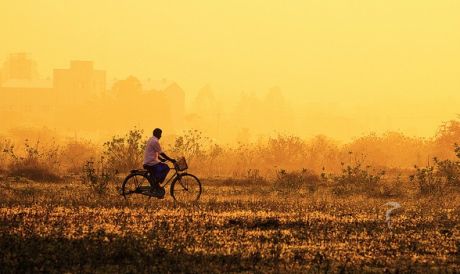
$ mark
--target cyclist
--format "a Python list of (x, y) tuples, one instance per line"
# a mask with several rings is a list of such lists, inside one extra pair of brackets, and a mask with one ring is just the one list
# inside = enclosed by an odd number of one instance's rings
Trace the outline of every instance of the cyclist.
[(165, 196), (165, 190), (160, 185), (165, 179), (170, 169), (168, 165), (163, 162), (169, 161), (176, 164), (176, 160), (167, 156), (163, 151), (160, 145), (159, 140), (162, 135), (162, 130), (159, 128), (155, 128), (153, 131), (153, 136), (148, 140), (145, 148), (144, 159), (143, 165), (144, 169), (148, 170), (152, 176), (153, 180), (151, 180), (151, 193), (155, 196), (161, 198)]

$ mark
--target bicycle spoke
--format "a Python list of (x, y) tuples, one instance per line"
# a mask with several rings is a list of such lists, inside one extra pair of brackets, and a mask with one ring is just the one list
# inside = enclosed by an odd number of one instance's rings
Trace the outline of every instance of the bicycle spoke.
[(184, 182), (184, 180), (179, 180), (180, 185), (181, 185), (184, 190), (188, 191), (188, 187), (187, 184), (188, 186), (187, 182)]
[(186, 174), (181, 176), (172, 184), (171, 189), (171, 193), (175, 201), (182, 203), (187, 203), (194, 202), (198, 200), (201, 194), (201, 184), (198, 179), (194, 175)]

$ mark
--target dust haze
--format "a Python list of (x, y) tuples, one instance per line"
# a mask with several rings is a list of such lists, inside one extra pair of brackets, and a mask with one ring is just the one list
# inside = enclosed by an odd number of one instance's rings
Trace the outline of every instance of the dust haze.
[(167, 134), (180, 134), (185, 129), (198, 129), (220, 144), (253, 141), (278, 134), (291, 134), (307, 139), (322, 134), (340, 142), (347, 142), (371, 133), (399, 132), (410, 137), (433, 138), (441, 124), (457, 118), (460, 86), (458, 75), (460, 36), (458, 32), (460, 4), (450, 1), (433, 2), (429, 1), (346, 3), (335, 1), (304, 1), (281, 5), (275, 1), (218, 3), (203, 0), (192, 3), (164, 3), (145, 1), (130, 3), (115, 3), (99, 2), (82, 1), (71, 3), (18, 1), (0, 3), (0, 16), (3, 27), (0, 49), (1, 77), (1, 131), (6, 134), (13, 128), (47, 128), (67, 137), (82, 137), (100, 141), (114, 134), (121, 134), (134, 126), (149, 131), (158, 126), (164, 128)]

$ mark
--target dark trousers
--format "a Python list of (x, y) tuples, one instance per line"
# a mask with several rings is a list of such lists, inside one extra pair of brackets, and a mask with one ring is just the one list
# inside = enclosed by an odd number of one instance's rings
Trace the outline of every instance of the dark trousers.
[(165, 179), (167, 175), (170, 170), (169, 166), (166, 164), (161, 162), (152, 166), (148, 165), (144, 165), (144, 168), (149, 171), (152, 176), (157, 184), (162, 183)]

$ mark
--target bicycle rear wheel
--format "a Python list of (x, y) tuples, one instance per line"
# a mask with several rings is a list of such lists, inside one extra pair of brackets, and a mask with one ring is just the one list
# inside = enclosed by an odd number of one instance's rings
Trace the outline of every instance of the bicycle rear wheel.
[(127, 176), (124, 181), (122, 185), (122, 194), (125, 199), (130, 202), (137, 203), (141, 203), (147, 201), (152, 197), (145, 195), (141, 193), (151, 188), (150, 184), (147, 177), (142, 174), (133, 173)]
[(175, 201), (182, 203), (189, 203), (198, 201), (202, 192), (202, 188), (199, 179), (195, 176), (191, 174), (180, 174), (172, 183), (170, 189), (171, 195)]

